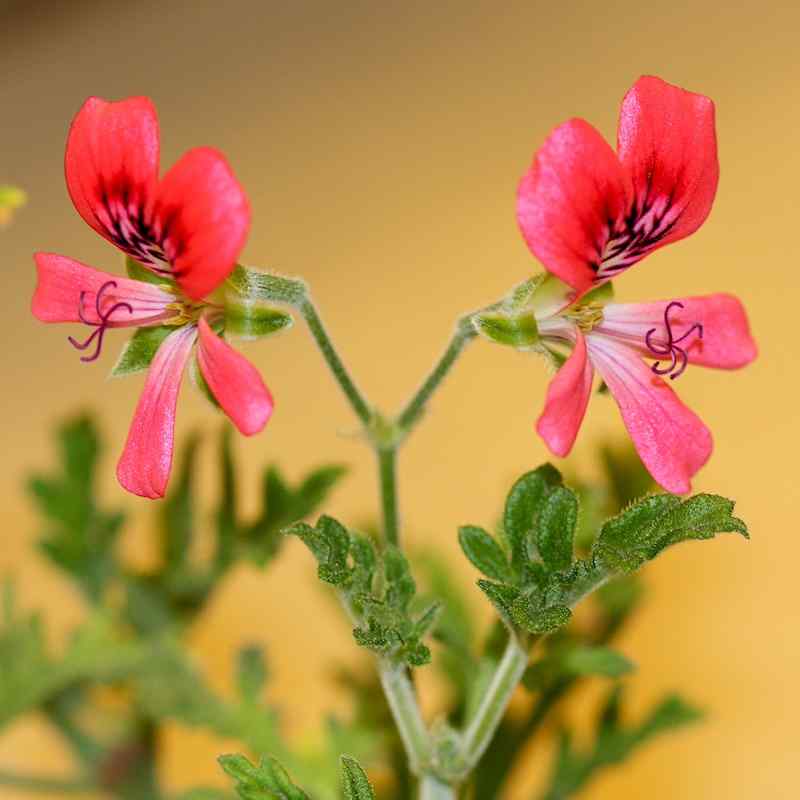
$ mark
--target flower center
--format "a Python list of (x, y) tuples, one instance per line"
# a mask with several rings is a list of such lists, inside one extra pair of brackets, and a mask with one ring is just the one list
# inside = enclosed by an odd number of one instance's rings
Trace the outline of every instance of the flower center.
[(602, 322), (603, 318), (603, 308), (602, 304), (595, 302), (586, 302), (588, 303), (578, 305), (564, 312), (564, 316), (572, 321), (585, 334), (590, 332)]
[(662, 343), (655, 341), (653, 337), (659, 329), (653, 328), (648, 331), (645, 337), (645, 342), (650, 352), (657, 357), (670, 356), (670, 361), (665, 367), (660, 360), (651, 366), (652, 371), (658, 375), (668, 375), (672, 381), (680, 376), (685, 370), (688, 365), (688, 356), (685, 348), (679, 347), (678, 344), (686, 340), (693, 332), (697, 332), (697, 340), (703, 340), (703, 325), (698, 322), (693, 323), (678, 339), (674, 337), (672, 326), (669, 316), (673, 308), (683, 309), (684, 305), (677, 301), (672, 301), (666, 307), (664, 313), (664, 324), (666, 332), (666, 341)]
[(129, 303), (123, 302), (112, 303), (110, 307), (103, 311), (102, 307), (104, 295), (108, 290), (117, 288), (117, 284), (114, 280), (104, 283), (96, 293), (95, 302), (95, 311), (99, 321), (95, 322), (86, 317), (84, 310), (85, 298), (89, 291), (81, 291), (79, 300), (78, 313), (82, 322), (95, 329), (83, 343), (79, 342), (70, 335), (67, 340), (78, 350), (84, 351), (94, 342), (96, 346), (94, 352), (89, 356), (82, 356), (80, 361), (91, 362), (97, 359), (101, 352), (105, 332), (111, 323), (113, 314), (119, 310), (124, 310), (131, 314), (133, 313), (133, 308)]

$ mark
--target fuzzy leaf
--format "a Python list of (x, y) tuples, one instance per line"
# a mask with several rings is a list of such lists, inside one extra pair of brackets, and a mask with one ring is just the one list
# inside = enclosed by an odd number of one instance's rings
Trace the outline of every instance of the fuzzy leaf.
[(174, 327), (164, 325), (138, 328), (124, 346), (111, 372), (111, 377), (121, 377), (146, 371), (149, 367), (163, 341), (174, 331)]
[(511, 488), (506, 501), (503, 520), (503, 530), (509, 544), (512, 555), (512, 565), (519, 571), (527, 560), (527, 541), (535, 527), (543, 502), (552, 489), (562, 484), (560, 473), (548, 463), (520, 477)]
[(539, 606), (531, 596), (522, 594), (517, 598), (512, 607), (511, 614), (513, 622), (533, 634), (540, 635), (551, 633), (569, 622), (571, 615), (570, 609), (564, 605)]
[(238, 656), (237, 683), (239, 693), (243, 700), (252, 704), (256, 703), (267, 679), (267, 670), (262, 649), (257, 646), (249, 646), (241, 649)]
[(494, 606), (503, 620), (509, 624), (513, 624), (512, 613), (513, 606), (519, 595), (519, 590), (511, 586), (496, 583), (482, 579), (477, 582), (478, 586)]
[(345, 755), (341, 757), (342, 789), (344, 800), (375, 800), (375, 795), (364, 770), (354, 758)]
[(535, 530), (536, 546), (540, 556), (550, 570), (566, 570), (573, 561), (573, 544), (578, 514), (578, 499), (573, 491), (564, 487), (554, 487), (543, 502)]
[(459, 540), (462, 550), (473, 565), (487, 577), (502, 582), (510, 582), (513, 576), (506, 556), (502, 549), (492, 536), (483, 529), (476, 526), (462, 526), (459, 530)]
[(225, 755), (218, 759), (224, 771), (236, 781), (235, 787), (240, 800), (310, 800), (307, 794), (294, 784), (288, 774), (274, 758), (263, 758), (258, 766), (254, 765), (241, 755)]

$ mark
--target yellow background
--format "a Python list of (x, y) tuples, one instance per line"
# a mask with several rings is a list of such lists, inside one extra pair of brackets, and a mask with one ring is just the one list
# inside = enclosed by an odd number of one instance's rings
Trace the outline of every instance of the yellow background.
[[(19, 572), (23, 604), (45, 609), (56, 643), (81, 615), (80, 599), (33, 551), (37, 522), (21, 488), (24, 474), (53, 462), (52, 427), (80, 407), (97, 408), (110, 446), (104, 496), (139, 515), (125, 541), (131, 558), (149, 557), (142, 533), (153, 507), (122, 494), (112, 471), (142, 380), (108, 381), (105, 376), (124, 335), (114, 335), (101, 364), (83, 366), (65, 340), (66, 328), (42, 326), (29, 316), (34, 249), (55, 250), (110, 270), (118, 268), (119, 255), (84, 224), (70, 206), (61, 171), (67, 124), (86, 96), (152, 95), (160, 110), (165, 167), (190, 146), (210, 143), (226, 152), (252, 200), (254, 223), (244, 260), (306, 277), (339, 346), (367, 394), (388, 411), (398, 407), (438, 354), (457, 314), (495, 299), (536, 267), (515, 227), (515, 183), (551, 127), (571, 116), (585, 116), (613, 141), (619, 100), (638, 75), (651, 72), (716, 100), (722, 177), (713, 214), (697, 235), (648, 258), (617, 283), (618, 298), (634, 300), (725, 290), (745, 300), (761, 358), (740, 374), (690, 370), (679, 382), (680, 395), (711, 425), (717, 449), (694, 487), (734, 497), (754, 536), (749, 544), (735, 537), (674, 549), (648, 570), (649, 600), (620, 645), (641, 667), (631, 682), (635, 708), (642, 709), (662, 692), (679, 687), (711, 712), (707, 723), (657, 743), (592, 786), (588, 798), (792, 798), (799, 795), (797, 721), (800, 717), (796, 503), (798, 430), (797, 317), (800, 271), (797, 190), (800, 168), (799, 12), (795, 4), (696, 2), (642, 3), (160, 2), (25, 2), (0, 4), (0, 181), (23, 185), (31, 203), (1, 236), (3, 379), (0, 570)], [(464, 522), (491, 524), (512, 477), (547, 458), (533, 430), (548, 378), (539, 360), (479, 344), (469, 349), (401, 458), (403, 520), (408, 541), (436, 544), (468, 582), (476, 577), (455, 551), (455, 528)], [(193, 638), (200, 659), (219, 687), (227, 685), (234, 648), (245, 637), (268, 644), (275, 676), (271, 690), (295, 735), (311, 732), (325, 709), (337, 704), (329, 683), (331, 658), (356, 660), (346, 627), (318, 588), (308, 556), (294, 543), (266, 577), (244, 567), (229, 579)], [(260, 464), (276, 459), (295, 478), (311, 464), (336, 459), (351, 465), (352, 472), (328, 510), (354, 523), (375, 515), (373, 462), (339, 393), (301, 325), (248, 350), (277, 397), (277, 412), (263, 435), (237, 444), (251, 501)], [(171, 787), (221, 780), (213, 758), (226, 744), (176, 729), (165, 739), (166, 777)], [(59, 771), (67, 760), (43, 724), (27, 719), (0, 734), (0, 766)], [(612, 401), (595, 397), (572, 463), (592, 472), (594, 443), (623, 431)], [(198, 423), (216, 431), (219, 422), (187, 386), (181, 400), (179, 431)], [(546, 753), (535, 752), (513, 798), (530, 798)]]

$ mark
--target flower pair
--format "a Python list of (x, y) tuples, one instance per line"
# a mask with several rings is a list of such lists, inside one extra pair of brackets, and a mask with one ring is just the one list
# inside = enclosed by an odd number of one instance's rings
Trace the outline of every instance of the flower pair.
[(520, 320), (527, 315), (536, 332), (530, 343), (563, 363), (550, 385), (537, 429), (554, 454), (565, 457), (571, 450), (586, 410), (596, 369), (612, 395), (643, 463), (663, 489), (675, 493), (689, 492), (691, 477), (707, 462), (712, 450), (712, 436), (700, 419), (680, 401), (664, 377), (675, 379), (691, 364), (724, 369), (742, 368), (757, 356), (742, 303), (728, 294), (676, 298), (643, 304), (610, 304), (607, 283), (656, 249), (690, 235), (704, 222), (711, 209), (719, 178), (713, 101), (651, 77), (642, 77), (622, 101), (616, 154), (594, 127), (577, 118), (556, 127), (536, 155), (532, 166), (519, 183), (518, 221), (527, 245), (552, 275), (509, 312)]
[(66, 148), (65, 169), (68, 191), (83, 220), (127, 255), (128, 277), (120, 277), (53, 253), (36, 253), (38, 281), (32, 304), (33, 315), (45, 322), (81, 322), (89, 329), (84, 342), (70, 336), (69, 340), (87, 362), (98, 358), (108, 328), (138, 327), (114, 371), (120, 375), (148, 368), (148, 374), (116, 472), (122, 487), (138, 495), (153, 498), (164, 496), (172, 464), (176, 405), (183, 374), (196, 350), (195, 376), (244, 435), (260, 432), (272, 414), (273, 400), (256, 369), (220, 336), (227, 323), (230, 292), (225, 283), (235, 268), (250, 225), (249, 202), (221, 153), (206, 147), (191, 149), (164, 175), (159, 177), (159, 128), (155, 109), (148, 98), (132, 98), (115, 104), (91, 97), (82, 107), (71, 125)]

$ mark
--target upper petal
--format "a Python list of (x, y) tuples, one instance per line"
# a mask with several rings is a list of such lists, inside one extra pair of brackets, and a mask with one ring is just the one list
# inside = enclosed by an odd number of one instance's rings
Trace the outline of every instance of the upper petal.
[(597, 131), (585, 121), (574, 118), (555, 129), (535, 156), (532, 166), (522, 179), (518, 189), (517, 216), (522, 233), (530, 249), (548, 270), (579, 291), (585, 291), (595, 280), (611, 229), (623, 217), (630, 204), (630, 190), (629, 181), (614, 151)]
[(37, 269), (38, 279), (32, 302), (32, 314), (43, 322), (89, 322), (95, 324), (99, 323), (98, 306), (98, 292), (100, 292), (100, 311), (107, 312), (117, 303), (124, 303), (111, 317), (110, 324), (115, 327), (131, 325), (142, 326), (159, 322), (174, 314), (167, 307), (176, 300), (174, 296), (155, 285), (122, 277), (98, 270), (72, 259), (52, 253), (36, 253), (34, 257)]
[(65, 172), (68, 191), (77, 210), (87, 223), (103, 236), (134, 256), (131, 251), (134, 235), (147, 239), (146, 222), (148, 203), (152, 202), (159, 166), (159, 128), (155, 107), (148, 97), (134, 97), (118, 102), (110, 102), (91, 96), (75, 116), (68, 135), (65, 159)]
[(211, 392), (242, 434), (252, 435), (262, 430), (272, 413), (274, 405), (272, 397), (255, 367), (243, 356), (234, 350), (220, 337), (214, 333), (204, 318), (199, 320), (199, 336), (198, 363), (203, 376)]
[(161, 245), (171, 265), (173, 275), (186, 295), (199, 301), (225, 280), (233, 269), (246, 239), (250, 223), (250, 209), (248, 199), (222, 154), (213, 149), (204, 147), (190, 150), (169, 170), (159, 185), (154, 214), (154, 229), (159, 232)]
[(136, 409), (124, 450), (117, 466), (117, 479), (126, 490), (143, 497), (154, 498), (164, 497), (171, 469), (174, 445), (174, 427), (177, 402), (182, 376), (196, 337), (196, 328), (188, 325), (178, 329), (164, 340), (150, 366), (145, 385)]
[[(745, 309), (737, 298), (728, 294), (719, 294), (679, 298), (675, 301), (660, 301), (642, 304), (609, 304), (603, 308), (603, 321), (595, 330), (613, 337), (638, 349), (640, 353), (651, 358), (659, 358), (660, 354), (649, 349), (645, 340), (652, 330), (651, 342), (660, 350), (669, 339), (664, 313), (670, 303), (680, 303), (683, 308), (674, 305), (667, 315), (673, 338), (686, 353), (689, 363), (724, 369), (737, 369), (750, 363), (757, 356), (757, 347), (751, 335)], [(702, 339), (696, 331), (688, 333), (695, 324), (702, 325)]]
[(717, 188), (719, 173), (713, 102), (707, 97), (684, 90), (655, 77), (646, 76), (639, 79), (622, 101), (618, 132), (618, 155), (631, 179), (634, 193), (634, 203), (625, 226), (610, 244), (602, 272), (610, 277), (618, 273), (659, 247), (690, 235), (701, 225), (710, 212)]
[(605, 382), (619, 407), (626, 427), (643, 462), (654, 479), (668, 492), (682, 494), (690, 491), (690, 479), (706, 462), (711, 454), (713, 446), (710, 432), (698, 417), (682, 403), (670, 386), (652, 372), (636, 351), (604, 335), (592, 332), (587, 338), (589, 356)]
[(552, 380), (548, 388), (544, 409), (537, 423), (537, 430), (552, 452), (561, 457), (567, 456), (571, 450), (584, 417), (589, 400), (592, 385), (593, 371), (591, 363), (588, 359), (585, 339), (582, 333), (577, 329), (575, 346), (569, 357)]

